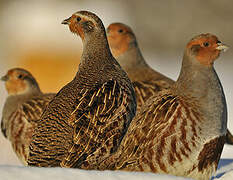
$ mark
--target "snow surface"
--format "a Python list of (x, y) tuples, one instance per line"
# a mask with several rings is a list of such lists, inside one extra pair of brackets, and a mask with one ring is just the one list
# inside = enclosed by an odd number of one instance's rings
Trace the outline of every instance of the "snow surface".
[[(128, 180), (130, 179), (137, 180), (187, 180), (188, 178), (179, 177), (175, 176), (158, 174), (138, 172), (134, 172), (112, 171), (90, 171), (77, 169), (55, 168), (46, 168), (28, 167), (18, 166), (4, 165), (0, 165), (0, 179), (8, 180), (28, 180), (26, 179), (35, 180), (47, 179), (52, 180), (64, 180), (62, 179), (70, 180), (77, 180), (81, 179), (90, 180), (96, 179), (94, 180)], [(215, 176), (212, 180), (233, 180), (233, 160), (225, 159), (220, 160), (220, 165), (223, 165), (217, 172)]]
[(165, 180), (184, 180), (189, 178), (176, 177), (176, 176), (163, 175), (150, 173), (129, 172), (111, 171), (91, 171), (76, 169), (54, 168), (42, 168), (30, 167), (8, 166), (0, 166), (0, 179), (8, 180), (6, 179), (15, 180), (28, 180), (26, 179), (35, 180), (47, 179), (52, 180), (77, 180), (81, 179), (90, 180), (96, 179), (94, 180), (127, 180), (131, 179), (138, 180), (150, 180), (154, 179)]
[[(187, 178), (179, 177), (175, 176), (158, 174), (138, 172), (134, 172), (112, 171), (90, 171), (77, 169), (55, 168), (48, 168), (26, 167), (20, 166), (4, 165), (0, 165), (0, 179), (8, 180), (39, 180), (43, 179), (56, 180), (64, 180), (62, 179), (71, 180), (77, 180), (81, 179), (90, 180), (96, 179), (94, 180), (127, 180), (131, 179), (136, 180), (184, 180), (189, 179)], [(233, 180), (233, 159), (221, 159), (219, 165), (221, 166), (212, 180)]]

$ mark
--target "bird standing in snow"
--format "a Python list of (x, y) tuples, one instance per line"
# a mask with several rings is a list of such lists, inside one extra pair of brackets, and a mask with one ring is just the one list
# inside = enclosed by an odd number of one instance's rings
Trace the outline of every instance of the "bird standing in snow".
[(24, 165), (27, 165), (27, 162), (29, 150), (29, 144), (31, 140), (32, 134), (37, 123), (44, 109), (49, 102), (54, 96), (54, 94), (46, 94), (42, 93), (37, 82), (30, 72), (20, 68), (15, 68), (9, 70), (6, 75), (0, 79), (5, 82), (5, 86), (8, 93), (8, 96), (4, 105), (2, 116), (1, 126), (1, 130), (4, 136), (11, 142), (13, 149), (17, 156)]
[(86, 11), (80, 11), (75, 13), (69, 18), (63, 21), (62, 24), (67, 24), (72, 32), (80, 36), (83, 43), (83, 52), (81, 58), (81, 62), (77, 73), (73, 80), (61, 89), (55, 97), (49, 104), (42, 116), (40, 123), (37, 127), (33, 136), (32, 142), (30, 145), (29, 165), (34, 166), (57, 166), (88, 169), (96, 169), (95, 165), (111, 154), (115, 152), (128, 128), (131, 121), (135, 114), (136, 108), (136, 101), (134, 91), (131, 83), (127, 75), (122, 69), (118, 63), (111, 54), (106, 36), (105, 29), (100, 19), (93, 13)]
[(181, 71), (178, 80), (167, 90), (162, 90), (156, 95), (152, 97), (145, 103), (131, 123), (129, 128), (123, 139), (118, 151), (112, 156), (101, 164), (100, 168), (130, 171), (139, 171), (160, 173), (164, 173), (198, 179), (209, 179), (216, 170), (224, 144), (227, 130), (227, 110), (225, 98), (222, 86), (213, 66), (214, 61), (219, 57), (221, 51), (228, 48), (220, 42), (215, 35), (207, 34), (202, 34), (193, 38), (187, 45), (184, 54)]

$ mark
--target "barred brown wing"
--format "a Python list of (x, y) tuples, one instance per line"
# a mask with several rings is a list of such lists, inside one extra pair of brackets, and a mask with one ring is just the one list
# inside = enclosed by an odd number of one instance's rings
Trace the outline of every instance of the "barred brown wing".
[(131, 94), (123, 89), (116, 81), (110, 80), (104, 84), (100, 87), (95, 88), (90, 92), (83, 94), (83, 97), (78, 100), (75, 110), (72, 112), (68, 121), (73, 127), (73, 143), (69, 150), (68, 154), (66, 156), (62, 161), (61, 166), (66, 167), (81, 167), (85, 169), (91, 169), (103, 159), (111, 154), (116, 151), (126, 131), (135, 112), (135, 107), (131, 107), (130, 105), (133, 100)]

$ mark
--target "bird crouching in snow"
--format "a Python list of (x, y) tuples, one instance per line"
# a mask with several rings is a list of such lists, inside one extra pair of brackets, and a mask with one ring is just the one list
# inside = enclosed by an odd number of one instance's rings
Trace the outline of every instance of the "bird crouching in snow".
[(158, 92), (171, 86), (174, 82), (174, 81), (158, 72), (151, 68), (146, 62), (142, 55), (135, 35), (129, 26), (121, 23), (113, 23), (108, 26), (107, 31), (107, 37), (109, 42), (110, 48), (114, 56), (121, 66), (126, 72), (131, 80), (134, 87), (137, 101), (137, 109), (139, 110), (146, 101), (150, 97)]
[(8, 71), (6, 75), (0, 79), (5, 82), (5, 86), (8, 93), (8, 96), (5, 102), (3, 109), (1, 124), (1, 130), (3, 134), (11, 143), (13, 149), (17, 156), (24, 165), (27, 165), (27, 162), (29, 150), (29, 144), (31, 140), (32, 134), (37, 123), (44, 109), (49, 102), (54, 96), (54, 94), (46, 94), (42, 93), (37, 82), (31, 73), (24, 69), (18, 68), (13, 68)]
[(178, 80), (167, 90), (162, 90), (156, 95), (152, 97), (145, 103), (131, 123), (129, 128), (117, 152), (100, 164), (100, 169), (109, 169), (129, 171), (139, 171), (170, 174), (178, 176), (183, 176), (195, 179), (209, 179), (216, 169), (219, 161), (224, 144), (227, 130), (227, 111), (226, 102), (222, 86), (213, 66), (214, 62), (219, 56), (221, 51), (228, 48), (220, 42), (217, 37), (211, 34), (202, 34), (193, 38), (187, 45), (184, 54), (181, 71)]
[(106, 36), (105, 29), (100, 19), (93, 13), (86, 11), (80, 11), (75, 13), (69, 18), (61, 23), (68, 25), (71, 32), (80, 36), (83, 43), (83, 51), (78, 71), (73, 80), (61, 89), (55, 97), (49, 104), (42, 116), (40, 123), (37, 127), (33, 136), (30, 146), (30, 153), (28, 162), (30, 166), (51, 167), (58, 166), (65, 167), (89, 169), (95, 169), (96, 165), (111, 154), (115, 152), (127, 130), (130, 123), (135, 114), (136, 108), (136, 103), (134, 91), (131, 83), (127, 75), (122, 69), (118, 63), (111, 54)]
[[(135, 91), (137, 103), (137, 113), (142, 105), (152, 96), (158, 93), (159, 91), (170, 88), (175, 82), (169, 78), (151, 68), (146, 62), (142, 55), (139, 47), (137, 41), (136, 37), (134, 33), (130, 27), (122, 23), (113, 23), (108, 26), (107, 31), (107, 37), (109, 42), (110, 48), (114, 56), (117, 60), (123, 69), (125, 70), (133, 84)], [(226, 144), (230, 144), (233, 145), (233, 137), (230, 131), (228, 129), (226, 139)]]

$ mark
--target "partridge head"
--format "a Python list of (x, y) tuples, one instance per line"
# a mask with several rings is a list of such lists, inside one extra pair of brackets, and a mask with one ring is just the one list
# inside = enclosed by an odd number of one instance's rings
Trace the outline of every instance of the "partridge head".
[[(113, 23), (109, 25), (107, 29), (107, 35), (110, 47), (114, 57), (117, 58), (121, 55), (123, 54), (132, 47), (137, 46), (137, 42), (136, 37), (130, 27), (124, 24), (120, 23)], [(124, 60), (127, 61), (127, 59)]]
[(100, 19), (95, 15), (89, 12), (85, 11), (81, 11), (76, 13), (75, 13), (70, 17), (61, 22), (63, 23), (61, 24), (68, 25), (69, 25), (70, 31), (80, 36), (83, 41), (84, 41), (84, 39), (88, 37), (87, 34), (89, 35), (97, 31), (101, 34), (104, 34), (105, 32), (104, 27)]
[(212, 66), (214, 62), (219, 56), (221, 51), (225, 51), (229, 48), (227, 46), (221, 43), (216, 36), (209, 34), (202, 34), (195, 37), (187, 44), (186, 49), (188, 56), (192, 59), (191, 57), (195, 57), (193, 58), (198, 61), (201, 65), (208, 67)]
[(33, 76), (32, 77), (31, 73), (24, 69), (18, 68), (13, 68), (15, 69), (10, 69), (5, 76), (4, 76), (0, 79), (5, 82), (5, 86), (8, 93), (8, 95), (12, 95), (27, 94), (33, 93), (40, 92), (40, 89), (37, 82)]

